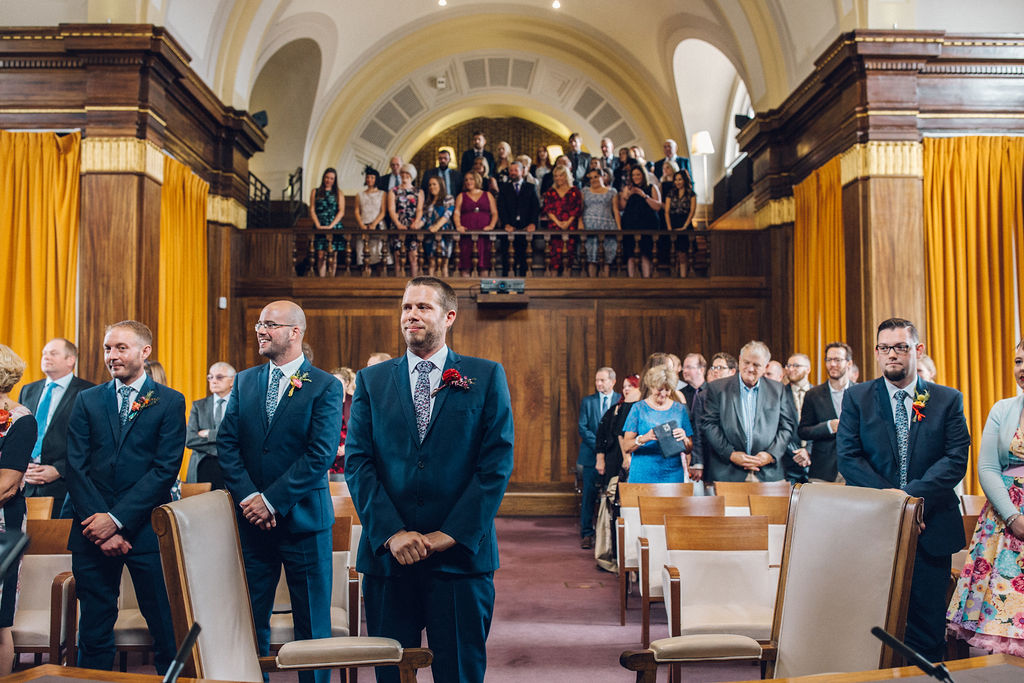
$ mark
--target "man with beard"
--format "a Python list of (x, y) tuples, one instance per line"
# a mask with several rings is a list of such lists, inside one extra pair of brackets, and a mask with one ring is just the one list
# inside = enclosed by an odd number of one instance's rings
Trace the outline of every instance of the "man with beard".
[(842, 342), (832, 342), (826, 345), (824, 362), (828, 377), (827, 381), (808, 390), (803, 398), (797, 436), (813, 445), (808, 455), (809, 463), (808, 476), (810, 481), (843, 482), (838, 472), (836, 454), (836, 438), (845, 392), (850, 385), (848, 371), (852, 358), (852, 347)]
[[(505, 372), (499, 363), (460, 355), (446, 346), (446, 335), (457, 316), (457, 298), (451, 287), (439, 279), (419, 276), (408, 283), (403, 297), (400, 324), (408, 349), (403, 356), (359, 371), (351, 409), (346, 445), (346, 477), (363, 529), (358, 551), (357, 569), (362, 572), (368, 634), (398, 639), (404, 647), (419, 647), (424, 628), (434, 656), (432, 674), (437, 683), (479, 683), (485, 678), (486, 644), (494, 603), (493, 573), (499, 566), (494, 520), (513, 467), (513, 417)], [(377, 681), (399, 681), (395, 667), (378, 668)]]
[(845, 391), (837, 436), (838, 466), (848, 485), (900, 491), (924, 499), (924, 520), (917, 547), (910, 594), (905, 642), (933, 661), (942, 661), (945, 639), (946, 592), (951, 568), (951, 556), (966, 544), (955, 486), (965, 475), (971, 439), (963, 412), (961, 392), (917, 378), (916, 363), (925, 350), (915, 327), (909, 320), (894, 318), (883, 321), (877, 328), (875, 355), (884, 377), (850, 387)]
[[(289, 590), (296, 640), (331, 637), (332, 541), (333, 508), (326, 475), (336, 456), (341, 428), (344, 394), (342, 385), (334, 376), (314, 367), (301, 351), (306, 322), (303, 310), (291, 301), (276, 301), (265, 306), (255, 326), (259, 354), (270, 362), (242, 371), (236, 377), (218, 433), (217, 449), (225, 483), (237, 505), (238, 525), (260, 655), (269, 655), (271, 609), (283, 566)], [(299, 681), (328, 683), (329, 670), (299, 672)]]
[(184, 397), (178, 392), (155, 382), (144, 373), (144, 362), (152, 350), (152, 333), (146, 325), (131, 319), (108, 326), (103, 340), (104, 361), (113, 381), (80, 391), (74, 403), (68, 425), (67, 462), (68, 502), (64, 516), (74, 518), (68, 542), (80, 606), (78, 667), (111, 671), (115, 652), (113, 628), (118, 615), (118, 593), (124, 567), (130, 573), (140, 608), (153, 641), (156, 672), (164, 674), (175, 653), (174, 635), (157, 540), (149, 520), (154, 508), (171, 500), (170, 491), (182, 461), (185, 440)]

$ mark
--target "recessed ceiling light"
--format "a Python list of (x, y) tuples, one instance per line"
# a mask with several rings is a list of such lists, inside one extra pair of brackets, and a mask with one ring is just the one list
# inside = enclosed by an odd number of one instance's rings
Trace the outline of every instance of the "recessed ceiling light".
[(447, 6), (447, 0), (438, 0), (438, 4), (440, 7), (444, 7)]
[(559, 0), (553, 0), (552, 4), (552, 8), (554, 9), (558, 9), (562, 6)]

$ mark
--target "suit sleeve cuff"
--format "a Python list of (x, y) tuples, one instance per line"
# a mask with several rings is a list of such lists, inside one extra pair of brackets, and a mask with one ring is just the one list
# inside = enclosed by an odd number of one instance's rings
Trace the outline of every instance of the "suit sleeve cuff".
[(108, 511), (108, 515), (115, 524), (119, 530), (123, 529), (123, 525), (120, 520), (118, 520), (114, 514)]
[(276, 515), (276, 510), (269, 501), (266, 496), (259, 492), (255, 492), (243, 498), (240, 502), (240, 505), (247, 502), (258, 495), (263, 499), (265, 505), (272, 515)]

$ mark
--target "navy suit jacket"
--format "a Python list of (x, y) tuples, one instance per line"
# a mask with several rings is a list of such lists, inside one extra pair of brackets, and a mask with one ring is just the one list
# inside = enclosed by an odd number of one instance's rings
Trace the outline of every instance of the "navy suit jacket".
[[(451, 164), (448, 169), (450, 177), (448, 182), (445, 183), (446, 193), (454, 197), (463, 190), (463, 174)], [(428, 181), (433, 177), (440, 177), (443, 181), (442, 173), (439, 167), (435, 167), (428, 170), (424, 173), (419, 187), (426, 193)]]
[[(278, 518), (289, 533), (306, 533), (330, 528), (335, 520), (329, 490), (327, 472), (336, 457), (342, 422), (343, 386), (334, 376), (312, 366), (307, 358), (300, 367), (298, 375), (308, 374), (309, 380), (299, 388), (289, 387), (282, 395), (271, 422), (267, 422), (265, 405), (270, 373), (270, 362), (250, 368), (237, 375), (217, 436), (217, 451), (226, 486), (237, 503), (259, 491), (273, 507)], [(250, 524), (240, 517), (240, 524)]]
[[(743, 426), (740, 387), (740, 375), (718, 379), (708, 384), (703, 396), (701, 424), (705, 473), (711, 481), (744, 481), (748, 471), (732, 463), (729, 457), (733, 451), (747, 451), (745, 430)], [(781, 383), (762, 377), (759, 385), (750, 455), (765, 451), (774, 457), (773, 463), (759, 469), (754, 475), (761, 481), (773, 481), (783, 479), (783, 461), (797, 424), (795, 405), (790, 394)]]
[(797, 432), (797, 436), (802, 440), (808, 441), (811, 458), (811, 465), (808, 472), (808, 477), (835, 481), (837, 473), (836, 448), (836, 434), (829, 431), (828, 422), (837, 418), (831, 395), (829, 381), (825, 382), (810, 389), (805, 394)]
[(423, 442), (418, 438), (407, 355), (360, 370), (351, 409), (346, 444), (346, 479), (363, 528), (358, 551), (357, 570), (363, 573), (381, 576), (401, 575), (403, 569), (384, 547), (389, 538), (403, 529), (423, 533), (440, 531), (452, 537), (457, 544), (418, 563), (433, 571), (461, 574), (493, 572), (499, 564), (494, 520), (513, 468), (514, 431), (510, 397), (503, 366), (492, 361), (460, 355), (449, 349), (445, 370), (452, 368), (474, 381), (467, 391), (449, 386), (438, 391)]
[[(577, 462), (580, 465), (593, 467), (596, 463), (596, 434), (603, 414), (600, 408), (600, 394), (596, 392), (584, 397), (581, 402), (578, 424), (578, 431), (581, 439)], [(609, 401), (609, 409), (618, 403), (622, 395), (613, 391)]]
[[(965, 476), (971, 439), (964, 416), (962, 394), (957, 390), (918, 379), (916, 393), (928, 392), (930, 396), (923, 410), (924, 418), (915, 422), (913, 413), (909, 414), (910, 423), (907, 484), (903, 489), (908, 495), (924, 498), (924, 519), (926, 527), (919, 539), (919, 548), (932, 556), (950, 555), (964, 547), (965, 539), (959, 503), (953, 487)], [(882, 378), (850, 386), (845, 392), (836, 443), (839, 469), (849, 485), (876, 488), (899, 488), (899, 459), (895, 427), (890, 398)]]
[[(55, 510), (59, 511), (66, 495), (67, 430), (72, 408), (78, 393), (95, 385), (78, 377), (73, 377), (55, 409), (44, 434), (40, 458), (40, 464), (53, 466), (60, 474), (61, 478), (47, 484), (40, 485), (26, 484), (24, 492), (26, 496), (54, 496)], [(45, 378), (23, 386), (19, 394), (19, 401), (35, 414), (48, 380)], [(42, 416), (37, 416), (37, 422), (41, 425)]]
[(517, 229), (525, 229), (527, 225), (533, 224), (537, 228), (540, 211), (540, 206), (535, 184), (523, 180), (517, 196), (513, 182), (500, 183), (496, 203), (499, 215), (498, 230), (503, 232), (505, 225), (511, 225)]
[(181, 393), (147, 378), (135, 401), (152, 393), (152, 403), (139, 411), (121, 428), (114, 380), (82, 391), (77, 396), (70, 416), (67, 440), (67, 485), (74, 519), (67, 547), (74, 552), (101, 552), (97, 546), (82, 535), (80, 521), (98, 512), (112, 513), (123, 526), (119, 533), (133, 546), (129, 554), (158, 552), (157, 538), (149, 522), (153, 508), (170, 501), (170, 492), (182, 462), (185, 438), (185, 401)]

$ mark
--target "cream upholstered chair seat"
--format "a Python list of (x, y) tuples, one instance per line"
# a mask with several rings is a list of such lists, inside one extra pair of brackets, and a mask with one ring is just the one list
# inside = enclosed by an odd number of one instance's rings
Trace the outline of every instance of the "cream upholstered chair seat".
[(77, 624), (74, 581), (71, 571), (71, 555), (66, 549), (71, 520), (29, 519), (26, 524), (26, 532), (31, 540), (22, 561), (19, 598), (12, 628), (12, 635), (16, 653), (48, 654), (51, 662), (60, 663), (65, 653), (73, 650)]
[(176, 636), (181, 641), (194, 622), (203, 627), (185, 667), (186, 675), (205, 678), (260, 683), (264, 671), (338, 668), (366, 665), (393, 664), (399, 667), (403, 682), (415, 680), (415, 669), (429, 664), (432, 656), (428, 649), (403, 649), (395, 640), (358, 637), (338, 637), (284, 643), (275, 657), (258, 658), (256, 637), (233, 507), (228, 492), (214, 491), (164, 505), (153, 512), (153, 524), (160, 541), (161, 554)]
[(759, 658), (767, 664), (765, 679), (888, 668), (895, 664), (896, 656), (870, 634), (871, 627), (879, 625), (900, 639), (904, 634), (912, 568), (922, 514), (921, 499), (908, 497), (903, 493), (853, 487), (809, 485), (797, 487), (791, 499), (770, 641), (763, 644), (737, 633), (683, 635), (654, 642), (649, 650), (623, 653), (620, 660), (624, 667), (637, 672), (637, 681), (654, 681), (657, 664), (720, 658)]

